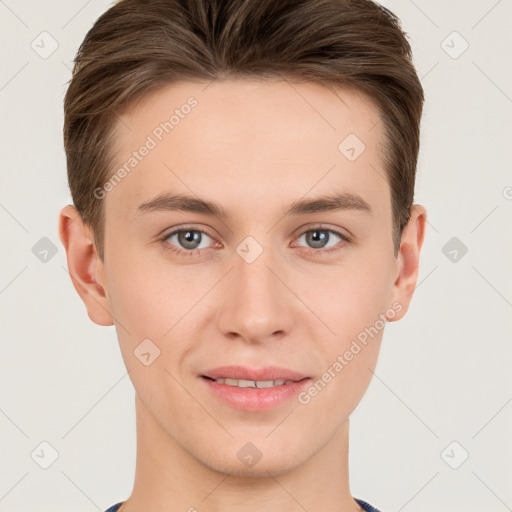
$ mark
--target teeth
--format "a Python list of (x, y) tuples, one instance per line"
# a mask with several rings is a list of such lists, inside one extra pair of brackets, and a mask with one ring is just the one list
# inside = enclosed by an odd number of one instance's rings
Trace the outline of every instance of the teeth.
[(215, 382), (219, 383), (242, 388), (267, 388), (289, 384), (294, 383), (294, 381), (281, 379), (265, 381), (258, 381), (242, 379), (218, 378)]

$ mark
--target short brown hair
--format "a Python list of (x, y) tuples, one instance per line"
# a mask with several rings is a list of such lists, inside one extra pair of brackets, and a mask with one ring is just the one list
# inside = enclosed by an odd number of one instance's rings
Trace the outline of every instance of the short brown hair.
[(67, 159), (68, 180), (74, 204), (84, 221), (91, 226), (99, 256), (104, 257), (104, 211), (102, 201), (92, 192), (107, 181), (112, 173), (114, 131), (120, 115), (127, 106), (160, 87), (185, 80), (202, 81), (233, 77), (290, 77), (342, 87), (352, 87), (364, 93), (377, 104), (385, 128), (382, 144), (383, 164), (391, 190), (394, 250), (397, 255), (403, 228), (409, 220), (413, 199), (424, 95), (412, 61), (412, 51), (398, 18), (387, 9), (369, 0), (121, 0), (99, 17), (87, 34), (77, 53), (71, 81), (64, 100), (64, 142)]

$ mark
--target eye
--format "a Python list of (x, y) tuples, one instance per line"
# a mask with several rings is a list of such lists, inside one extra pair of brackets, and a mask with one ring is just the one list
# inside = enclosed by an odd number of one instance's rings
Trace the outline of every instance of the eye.
[[(181, 227), (164, 236), (161, 240), (164, 244), (165, 248), (179, 255), (198, 256), (211, 249), (211, 241), (209, 244), (207, 239), (214, 240), (206, 231), (189, 227)], [(306, 252), (317, 254), (325, 252), (334, 252), (341, 249), (347, 243), (351, 243), (348, 236), (339, 231), (321, 226), (317, 226), (304, 231), (297, 239), (297, 241), (303, 237), (308, 245), (305, 248)], [(340, 244), (340, 240), (344, 242), (340, 247), (335, 247)], [(297, 242), (293, 242), (292, 246), (297, 246)], [(215, 243), (219, 246), (218, 242)]]
[[(321, 226), (317, 226), (302, 233), (297, 239), (298, 240), (304, 237), (305, 241), (310, 246), (305, 248), (310, 252), (316, 253), (323, 252), (332, 252), (341, 248), (329, 249), (332, 247), (336, 247), (339, 243), (340, 239), (346, 243), (350, 242), (349, 238), (341, 232), (332, 229), (328, 229)], [(332, 242), (334, 244), (327, 245)]]
[(198, 255), (208, 248), (208, 243), (203, 243), (212, 238), (206, 232), (202, 230), (184, 227), (171, 232), (161, 239), (170, 250), (178, 254), (191, 255)]

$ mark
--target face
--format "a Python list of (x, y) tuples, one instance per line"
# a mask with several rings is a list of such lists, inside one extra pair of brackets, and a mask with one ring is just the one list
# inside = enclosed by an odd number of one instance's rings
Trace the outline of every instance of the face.
[[(116, 132), (115, 167), (118, 177), (98, 191), (105, 207), (105, 262), (97, 261), (96, 270), (105, 293), (105, 306), (114, 319), (123, 357), (141, 405), (176, 443), (206, 466), (229, 474), (278, 474), (295, 468), (318, 453), (339, 431), (366, 391), (376, 364), (385, 320), (396, 320), (405, 313), (409, 300), (396, 286), (401, 261), (393, 255), (391, 201), (380, 153), (383, 128), (376, 106), (358, 92), (345, 89), (334, 92), (316, 83), (291, 84), (284, 81), (232, 80), (207, 84), (183, 83), (167, 87), (141, 101), (124, 114)], [(262, 390), (235, 387), (205, 378), (238, 376), (216, 368), (239, 365), (248, 371), (279, 367), (296, 373), (285, 378), (296, 381)], [(254, 468), (241, 463), (241, 448), (251, 455), (262, 454)], [(279, 370), (248, 375), (263, 381), (279, 379)], [(338, 200), (322, 201), (306, 206), (312, 201), (339, 196)]]

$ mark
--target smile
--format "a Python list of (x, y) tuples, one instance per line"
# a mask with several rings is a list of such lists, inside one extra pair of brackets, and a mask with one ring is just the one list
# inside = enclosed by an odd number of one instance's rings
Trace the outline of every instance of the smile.
[(241, 379), (221, 378), (216, 379), (211, 379), (220, 384), (225, 384), (229, 386), (244, 388), (269, 388), (288, 384), (292, 384), (296, 381), (282, 379), (261, 381), (261, 380), (256, 381), (254, 380)]

